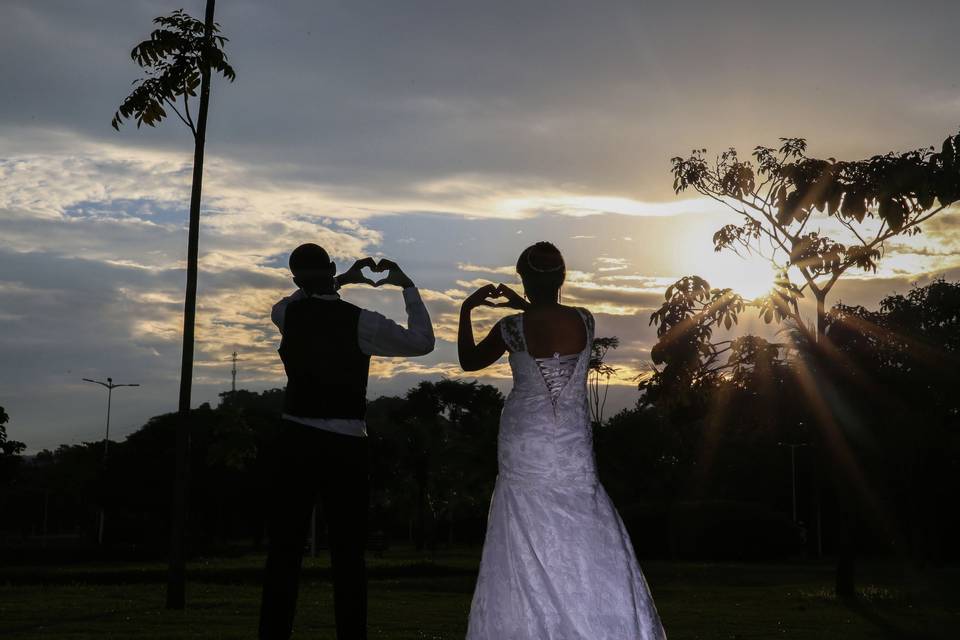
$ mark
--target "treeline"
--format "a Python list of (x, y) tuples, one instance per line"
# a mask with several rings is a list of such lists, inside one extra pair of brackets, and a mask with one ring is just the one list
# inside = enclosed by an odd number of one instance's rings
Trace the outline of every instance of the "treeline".
[[(367, 419), (371, 445), (371, 529), (381, 541), (411, 541), (420, 547), (482, 539), (485, 516), (496, 473), (496, 433), (503, 397), (495, 387), (474, 382), (443, 380), (421, 383), (401, 397), (382, 397), (369, 402)], [(104, 512), (105, 546), (160, 552), (166, 547), (169, 534), (176, 413), (156, 416), (122, 442), (110, 442), (108, 459), (104, 460), (103, 442), (59, 446), (55, 451), (44, 450), (28, 459), (10, 457), (6, 484), (0, 491), (0, 535), (8, 548), (42, 543), (88, 545), (96, 542), (101, 508)], [(191, 412), (190, 505), (190, 543), (195, 552), (213, 552), (237, 545), (259, 547), (263, 542), (264, 463), (278, 430), (283, 390), (275, 389), (257, 393), (242, 390), (222, 393), (217, 408), (205, 404)], [(318, 514), (318, 538), (323, 542), (322, 513)]]
[[(622, 514), (641, 557), (753, 559), (827, 555), (854, 543), (859, 553), (897, 554), (924, 563), (957, 559), (960, 517), (953, 507), (960, 485), (960, 284), (938, 281), (883, 300), (877, 310), (837, 305), (828, 314), (827, 340), (816, 342), (798, 326), (776, 343), (749, 336), (724, 341), (713, 333), (731, 310), (710, 300), (717, 293), (700, 279), (684, 279), (664, 304), (660, 339), (652, 353), (656, 369), (641, 382), (637, 405), (613, 416), (594, 429), (600, 476)], [(401, 397), (382, 397), (369, 402), (372, 540), (379, 546), (410, 542), (421, 548), (481, 542), (496, 471), (497, 428), (503, 397), (495, 387), (474, 382), (450, 379), (421, 383)], [(101, 507), (105, 514), (105, 547), (163, 554), (168, 540), (176, 413), (154, 417), (122, 442), (112, 443), (105, 463), (102, 442), (67, 445), (23, 459), (18, 442), (3, 449), (0, 534), (7, 549), (42, 544), (94, 545)], [(256, 548), (263, 544), (264, 458), (277, 431), (283, 391), (222, 393), (218, 407), (205, 405), (191, 412), (189, 547), (197, 554)], [(317, 536), (323, 544), (322, 513)]]
[[(679, 499), (699, 501), (689, 517), (705, 523), (700, 535), (716, 541), (728, 529), (746, 546), (763, 531), (763, 527), (716, 527), (708, 515), (723, 508), (718, 501), (732, 500), (767, 506), (779, 513), (796, 513), (808, 552), (837, 554), (843, 563), (862, 553), (893, 553), (921, 565), (957, 558), (960, 518), (951, 505), (960, 487), (960, 284), (941, 280), (882, 299), (877, 310), (839, 304), (824, 315), (824, 332), (819, 335), (800, 324), (785, 322), (776, 342), (749, 335), (726, 339), (724, 331), (752, 306), (730, 290), (713, 288), (701, 278), (688, 276), (669, 288), (663, 306), (651, 316), (660, 337), (651, 354), (655, 369), (641, 383), (642, 405), (659, 416), (653, 421), (664, 433), (650, 454), (668, 457), (667, 465), (678, 472), (671, 487), (662, 488), (675, 515)], [(632, 456), (620, 452), (622, 469), (630, 469)], [(796, 479), (796, 499), (781, 490)], [(744, 505), (725, 512), (736, 520)], [(620, 471), (609, 474), (612, 483), (624, 476)], [(795, 475), (790, 475), (791, 453), (795, 462)], [(753, 540), (762, 546), (774, 538)], [(607, 426), (615, 429), (618, 416)]]
[[(789, 464), (785, 452), (776, 449), (776, 435), (736, 431), (722, 443), (728, 455), (745, 459), (713, 469), (711, 486), (725, 491), (694, 493), (689, 482), (698, 470), (699, 425), (690, 423), (681, 434), (665, 413), (651, 407), (639, 407), (618, 413), (594, 432), (601, 475), (631, 529), (640, 554), (756, 557), (802, 552), (800, 528), (791, 522)], [(491, 385), (449, 379), (419, 384), (401, 397), (382, 397), (369, 402), (367, 419), (370, 441), (371, 531), (378, 544), (412, 543), (421, 548), (481, 542), (496, 474), (497, 428), (504, 397)], [(134, 548), (161, 554), (168, 541), (176, 413), (154, 417), (124, 441), (110, 444), (108, 460), (103, 463), (103, 442), (64, 445), (53, 451), (44, 451), (18, 465), (15, 481), (3, 492), (4, 534), (10, 547), (46, 539), (52, 546), (63, 540), (91, 546), (96, 541), (100, 508), (105, 510), (105, 545), (114, 548)], [(202, 406), (191, 413), (190, 520), (191, 549), (210, 554), (232, 548), (257, 548), (263, 544), (264, 461), (277, 430), (283, 391), (222, 393), (218, 407)], [(323, 543), (323, 513), (318, 516), (319, 542)]]

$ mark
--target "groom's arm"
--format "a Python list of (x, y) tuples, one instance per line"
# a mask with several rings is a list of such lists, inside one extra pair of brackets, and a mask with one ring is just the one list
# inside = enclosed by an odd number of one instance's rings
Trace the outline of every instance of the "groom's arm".
[(290, 302), (304, 297), (303, 289), (299, 289), (292, 294), (283, 298), (273, 306), (271, 314), (271, 319), (280, 331), (282, 335), (286, 308)]
[(435, 339), (431, 321), (427, 310), (416, 287), (411, 285), (403, 288), (403, 294), (408, 322), (406, 328), (374, 311), (362, 310), (358, 321), (358, 343), (364, 353), (374, 356), (417, 356), (429, 354), (434, 349)]

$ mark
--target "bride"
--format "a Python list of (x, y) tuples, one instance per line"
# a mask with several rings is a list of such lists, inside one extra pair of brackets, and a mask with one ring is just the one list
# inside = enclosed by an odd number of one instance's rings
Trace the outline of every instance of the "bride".
[[(508, 350), (514, 385), (504, 404), (498, 438), (498, 476), (492, 499), (484, 548), (468, 624), (467, 640), (660, 640), (666, 637), (646, 582), (621, 519), (596, 475), (586, 385), (594, 325), (590, 311), (560, 304), (559, 293), (566, 274), (562, 253), (551, 243), (540, 242), (522, 251), (516, 266), (529, 302), (505, 285), (484, 285), (463, 302), (460, 317), (458, 343), (459, 362), (465, 371), (477, 371), (493, 364)], [(474, 340), (470, 314), (480, 305), (510, 307), (522, 312), (502, 318), (478, 345)]]

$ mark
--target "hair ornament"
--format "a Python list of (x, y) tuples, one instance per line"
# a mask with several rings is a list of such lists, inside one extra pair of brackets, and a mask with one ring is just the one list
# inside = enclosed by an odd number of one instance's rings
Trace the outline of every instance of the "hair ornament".
[(562, 271), (565, 267), (565, 265), (562, 256), (560, 256), (560, 262), (555, 266), (547, 268), (541, 268), (534, 265), (531, 256), (534, 251), (526, 251), (526, 260), (531, 269), (540, 273), (548, 273)]

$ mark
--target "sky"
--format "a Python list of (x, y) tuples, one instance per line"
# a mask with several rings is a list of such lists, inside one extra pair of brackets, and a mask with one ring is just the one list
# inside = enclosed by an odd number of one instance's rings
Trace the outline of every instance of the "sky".
[[(341, 269), (366, 255), (396, 259), (419, 286), (435, 324), (438, 348), (427, 357), (402, 360), (374, 359), (369, 396), (399, 394), (423, 379), (474, 378), (509, 389), (504, 361), (478, 375), (458, 371), (454, 344), (459, 303), (484, 282), (518, 283), (513, 267), (524, 246), (549, 239), (563, 250), (570, 272), (563, 299), (594, 310), (598, 335), (617, 335), (622, 344), (609, 358), (618, 369), (607, 412), (629, 406), (638, 398), (633, 376), (646, 369), (656, 331), (647, 323), (669, 283), (692, 273), (752, 296), (767, 288), (773, 277), (765, 261), (712, 251), (711, 234), (733, 218), (721, 206), (673, 192), (669, 158), (697, 148), (749, 150), (787, 136), (806, 137), (811, 156), (851, 159), (937, 144), (960, 127), (958, 4), (953, 2), (616, 2), (365, 2), (220, 0), (216, 5), (237, 82), (215, 79), (212, 92), (203, 203), (194, 403), (213, 402), (230, 386), (230, 353), (239, 352), (238, 387), (259, 391), (284, 384), (269, 307), (294, 289), (285, 266), (289, 251), (304, 241), (327, 247)], [(154, 128), (112, 130), (109, 119), (140, 73), (128, 52), (152, 30), (151, 19), (181, 6), (200, 17), (202, 1), (0, 0), (0, 403), (10, 416), (9, 435), (36, 450), (103, 438), (106, 392), (82, 377), (140, 383), (140, 388), (120, 388), (112, 402), (111, 439), (122, 439), (154, 415), (176, 410), (192, 148), (190, 132), (174, 118)], [(854, 274), (838, 284), (831, 302), (868, 305), (934, 277), (960, 277), (960, 214), (950, 210), (924, 227), (924, 235), (888, 245), (877, 274)], [(348, 287), (343, 297), (403, 321), (399, 290)], [(483, 310), (475, 315), (482, 331), (504, 312)], [(737, 331), (771, 331), (750, 319)]]

